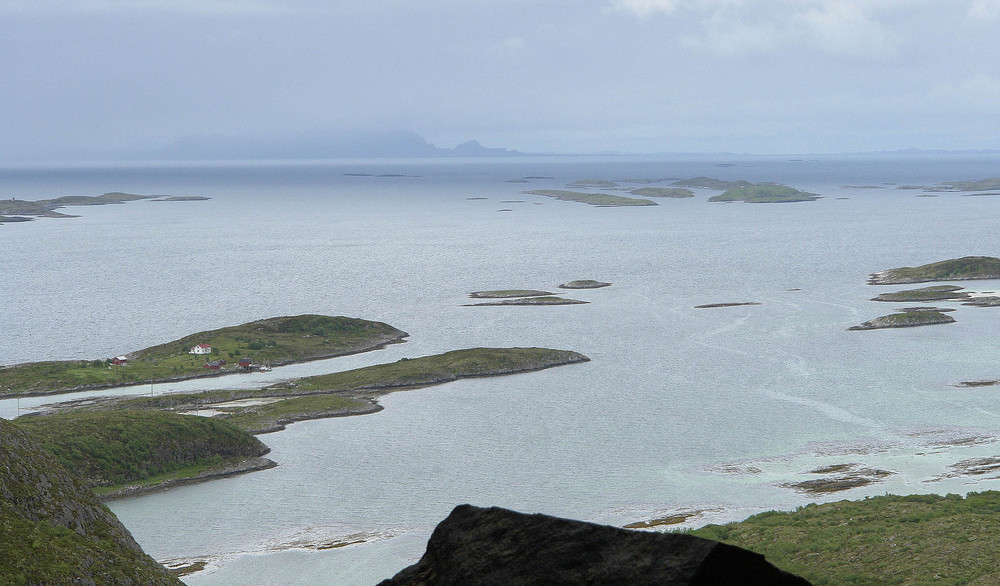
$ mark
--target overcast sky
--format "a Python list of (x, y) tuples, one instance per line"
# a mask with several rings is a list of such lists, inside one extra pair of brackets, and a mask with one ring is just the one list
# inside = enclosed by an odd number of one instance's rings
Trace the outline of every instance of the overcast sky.
[(1000, 149), (1000, 0), (0, 0), (0, 160), (91, 149), (132, 150), (155, 149), (192, 136), (303, 138), (367, 131), (410, 130), (445, 148), (475, 138), (487, 146), (538, 152), (695, 152), (810, 153), (905, 149)]

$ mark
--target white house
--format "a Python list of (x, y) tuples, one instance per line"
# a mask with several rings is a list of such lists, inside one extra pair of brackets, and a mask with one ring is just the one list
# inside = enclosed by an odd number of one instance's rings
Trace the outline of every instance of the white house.
[(192, 347), (189, 352), (190, 354), (199, 355), (204, 355), (211, 354), (212, 349), (209, 344), (199, 344), (199, 345)]

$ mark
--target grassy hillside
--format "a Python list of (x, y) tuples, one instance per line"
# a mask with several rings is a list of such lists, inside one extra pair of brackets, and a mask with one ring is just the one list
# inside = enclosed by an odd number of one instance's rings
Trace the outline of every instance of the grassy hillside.
[(0, 419), (0, 585), (40, 584), (110, 584), (139, 586), (181, 583), (142, 551), (128, 532), (108, 509), (104, 507), (79, 479), (70, 474), (26, 432), (10, 422)]
[(260, 440), (225, 421), (166, 412), (121, 410), (117, 411), (72, 411), (44, 416), (18, 418), (15, 424), (29, 433), (67, 469), (82, 478), (90, 487), (109, 487), (154, 479), (163, 479), (169, 475), (212, 466), (239, 459), (261, 456), (269, 451)]
[[(173, 380), (201, 376), (213, 372), (203, 368), (207, 361), (226, 360), (225, 370), (214, 372), (235, 372), (236, 362), (243, 357), (250, 357), (256, 363), (280, 364), (349, 354), (370, 350), (401, 339), (408, 334), (384, 323), (351, 318), (314, 315), (301, 315), (265, 319), (240, 325), (196, 333), (174, 341), (129, 353), (127, 365), (115, 366), (109, 360), (37, 362), (0, 368), (0, 396), (27, 393), (45, 393), (165, 380)], [(199, 344), (209, 344), (213, 349), (211, 355), (191, 355), (189, 349)]]
[(844, 501), (803, 507), (793, 512), (771, 512), (759, 514), (740, 522), (723, 525), (711, 525), (692, 531), (693, 535), (724, 542), (760, 553), (778, 567), (804, 577), (816, 585), (864, 584), (868, 585), (923, 584), (947, 585), (1000, 583), (1000, 570), (995, 562), (1000, 556), (1000, 539), (996, 529), (1000, 521), (1000, 492), (990, 491), (965, 496), (949, 495), (882, 496), (858, 501)]

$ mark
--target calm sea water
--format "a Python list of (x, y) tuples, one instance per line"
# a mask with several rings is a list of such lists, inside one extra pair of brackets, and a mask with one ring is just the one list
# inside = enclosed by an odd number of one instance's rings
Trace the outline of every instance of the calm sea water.
[[(996, 255), (1000, 196), (925, 196), (899, 186), (1000, 176), (1000, 156), (915, 156), (842, 158), (535, 158), (459, 161), (365, 161), (0, 169), (0, 196), (34, 199), (115, 191), (211, 196), (204, 202), (146, 202), (66, 209), (82, 217), (1, 226), (0, 365), (47, 359), (102, 358), (209, 329), (276, 315), (319, 313), (385, 321), (412, 334), (408, 342), (366, 354), (279, 368), (269, 373), (114, 391), (138, 393), (261, 385), (278, 380), (476, 346), (543, 346), (581, 351), (592, 362), (510, 377), (472, 380), (386, 396), (380, 414), (299, 423), (264, 437), (278, 468), (109, 504), (148, 552), (161, 561), (207, 560), (209, 569), (185, 578), (189, 584), (372, 584), (418, 559), (432, 528), (457, 504), (497, 505), (619, 525), (682, 511), (701, 511), (688, 525), (739, 519), (762, 510), (890, 492), (960, 492), (998, 488), (995, 478), (955, 476), (952, 465), (968, 458), (1000, 455), (1000, 397), (995, 387), (957, 389), (959, 381), (1000, 378), (1000, 310), (955, 305), (955, 325), (849, 333), (846, 328), (894, 309), (868, 300), (885, 289), (865, 285), (867, 272), (973, 254)], [(763, 205), (707, 203), (712, 191), (646, 208), (600, 208), (521, 194), (524, 189), (560, 188), (577, 179), (685, 178), (699, 176), (783, 183), (826, 196), (817, 202)], [(590, 304), (558, 307), (462, 307), (471, 291), (504, 288), (549, 288), (576, 278), (614, 282), (612, 287), (568, 293)], [(818, 477), (809, 471), (836, 463), (893, 472), (877, 484), (828, 496), (807, 496), (782, 485)], [(0, 401), (0, 416), (11, 418), (53, 398)], [(753, 301), (762, 305), (696, 310), (696, 304)], [(966, 283), (972, 291), (1000, 291), (1000, 281)], [(335, 549), (316, 549), (333, 541), (365, 542)], [(552, 177), (512, 184), (523, 176)]]

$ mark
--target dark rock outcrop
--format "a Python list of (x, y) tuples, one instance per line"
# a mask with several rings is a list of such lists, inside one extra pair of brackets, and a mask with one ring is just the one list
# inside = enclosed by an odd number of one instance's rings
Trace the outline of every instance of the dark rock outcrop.
[(13, 423), (0, 419), (0, 584), (106, 584), (137, 585), (182, 584), (164, 568), (143, 552), (131, 535), (112, 513), (100, 503), (80, 479), (71, 475), (29, 435)]
[(442, 586), (558, 584), (701, 585), (809, 585), (806, 580), (775, 568), (760, 555), (737, 547), (682, 534), (641, 532), (536, 514), (530, 515), (499, 508), (482, 508), (460, 504), (433, 532), (425, 553), (418, 563), (381, 582), (379, 586)]

